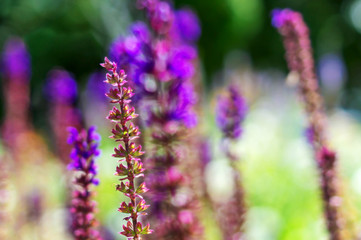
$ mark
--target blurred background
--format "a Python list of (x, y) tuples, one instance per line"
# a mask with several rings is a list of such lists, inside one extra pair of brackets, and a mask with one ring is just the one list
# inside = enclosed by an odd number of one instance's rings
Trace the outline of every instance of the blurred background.
[[(199, 73), (204, 89), (200, 102), (203, 108), (202, 131), (207, 134), (213, 147), (213, 159), (207, 169), (210, 191), (216, 198), (225, 192), (227, 169), (219, 144), (221, 135), (214, 126), (214, 109), (216, 96), (227, 82), (235, 81), (239, 83), (250, 107), (244, 128), (244, 135), (237, 148), (242, 160), (239, 167), (244, 177), (247, 204), (249, 208), (247, 215), (246, 234), (249, 240), (293, 239), (327, 239), (319, 196), (317, 173), (310, 148), (304, 138), (305, 117), (291, 81), (286, 82), (288, 72), (281, 38), (271, 24), (270, 13), (274, 8), (289, 8), (301, 12), (309, 27), (317, 71), (328, 111), (331, 145), (337, 150), (340, 160), (339, 166), (348, 218), (347, 227), (357, 234), (361, 225), (361, 80), (361, 0), (320, 0), (316, 1), (296, 0), (212, 0), (174, 0), (175, 7), (191, 7), (199, 17), (202, 33), (198, 43), (199, 55)], [(14, 211), (14, 206), (30, 204), (45, 209), (36, 220), (40, 231), (15, 221), (11, 223), (23, 232), (18, 239), (69, 239), (62, 221), (66, 216), (62, 204), (65, 197), (66, 179), (57, 163), (56, 146), (49, 116), (52, 110), (45, 88), (49, 73), (54, 68), (61, 68), (70, 72), (78, 85), (78, 96), (75, 104), (84, 114), (86, 124), (100, 124), (107, 111), (100, 113), (89, 106), (90, 98), (88, 87), (91, 74), (100, 70), (99, 64), (108, 53), (110, 44), (120, 35), (127, 33), (129, 25), (136, 20), (145, 20), (144, 12), (137, 9), (133, 0), (0, 0), (0, 51), (4, 49), (7, 40), (15, 36), (23, 39), (31, 59), (30, 99), (29, 104), (31, 120), (40, 143), (22, 142), (23, 146), (35, 145), (37, 150), (46, 152), (47, 162), (27, 159), (22, 161), (28, 168), (19, 172), (9, 172), (11, 182), (7, 195), (9, 212)], [(99, 171), (101, 183), (96, 191), (99, 204), (99, 218), (110, 239), (123, 239), (119, 236), (121, 218), (116, 211), (119, 201), (114, 195), (114, 173), (115, 164), (110, 157), (114, 142), (108, 140), (109, 125), (105, 122), (98, 127), (102, 135), (102, 155), (99, 160)], [(220, 234), (210, 213), (203, 209), (202, 216), (207, 239), (220, 239)], [(48, 180), (27, 193), (16, 190), (17, 183), (25, 186), (42, 179)], [(4, 122), (5, 106), (0, 104), (0, 121)], [(0, 84), (1, 102), (4, 103), (4, 85)], [(19, 202), (23, 193), (31, 200), (25, 202)], [(40, 202), (41, 194), (49, 194), (46, 201)], [(41, 169), (33, 169), (32, 164), (42, 165)]]

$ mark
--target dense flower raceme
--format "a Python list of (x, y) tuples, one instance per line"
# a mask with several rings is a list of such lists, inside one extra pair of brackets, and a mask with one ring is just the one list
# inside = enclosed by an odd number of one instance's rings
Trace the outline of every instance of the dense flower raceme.
[(96, 179), (97, 169), (95, 159), (101, 153), (98, 149), (98, 143), (100, 139), (99, 135), (95, 131), (95, 127), (90, 127), (87, 131), (84, 129), (79, 132), (76, 128), (71, 127), (68, 129), (70, 134), (67, 142), (72, 145), (73, 148), (70, 156), (72, 160), (68, 166), (68, 169), (74, 171), (76, 175), (74, 183), (75, 184), (70, 208), (72, 219), (72, 225), (71, 227), (73, 235), (76, 240), (97, 240), (101, 239), (98, 232), (95, 228), (97, 224), (94, 214), (96, 209), (96, 202), (91, 199), (92, 195), (91, 186), (98, 184), (98, 179)]
[(329, 148), (326, 140), (325, 123), (326, 118), (323, 107), (322, 97), (320, 96), (318, 83), (315, 72), (311, 46), (308, 29), (300, 13), (287, 9), (280, 10), (278, 9), (272, 12), (272, 22), (284, 39), (284, 44), (286, 51), (286, 57), (288, 64), (290, 70), (296, 72), (299, 77), (298, 89), (301, 96), (304, 101), (306, 111), (308, 118), (309, 126), (306, 131), (306, 135), (314, 150), (317, 163), (320, 171), (322, 195), (324, 202), (324, 211), (330, 236), (334, 240), (343, 239), (341, 231), (342, 227), (342, 223), (339, 208), (340, 204), (337, 186), (336, 162), (336, 154)]
[(30, 77), (30, 56), (27, 51), (24, 42), (18, 38), (11, 38), (6, 42), (2, 56), (2, 66), (1, 70), (4, 81), (4, 94), (5, 108), (6, 110), (4, 124), (2, 128), (2, 132), (5, 143), (10, 149), (16, 149), (16, 145), (19, 140), (19, 136), (27, 130), (29, 129), (29, 121), (28, 112), (30, 101), (29, 83)]
[(131, 215), (124, 218), (127, 222), (123, 227), (121, 234), (130, 239), (136, 240), (141, 239), (141, 235), (151, 233), (149, 224), (143, 226), (138, 217), (147, 213), (143, 212), (149, 207), (146, 203), (141, 194), (145, 193), (148, 190), (143, 181), (136, 188), (136, 178), (142, 177), (145, 170), (139, 157), (145, 153), (141, 151), (141, 146), (136, 146), (135, 139), (139, 137), (140, 133), (139, 128), (130, 122), (137, 117), (134, 107), (130, 107), (131, 98), (134, 94), (132, 88), (124, 86), (127, 82), (125, 72), (122, 70), (119, 71), (115, 62), (112, 62), (105, 58), (105, 62), (101, 66), (111, 72), (107, 74), (105, 82), (113, 86), (106, 95), (111, 99), (111, 103), (119, 104), (119, 107), (113, 107), (107, 118), (116, 124), (112, 131), (113, 135), (110, 137), (121, 143), (118, 147), (114, 149), (115, 152), (112, 156), (119, 159), (120, 164), (117, 166), (115, 174), (120, 177), (121, 183), (117, 185), (116, 190), (121, 192), (131, 200), (127, 203), (123, 202), (117, 211)]
[(57, 152), (61, 159), (66, 165), (69, 161), (69, 155), (71, 150), (71, 146), (66, 143), (66, 133), (68, 127), (75, 127), (76, 129), (80, 129), (82, 125), (80, 113), (78, 109), (74, 105), (75, 101), (77, 97), (77, 84), (74, 78), (68, 72), (64, 70), (55, 69), (49, 72), (47, 82), (44, 90), (46, 97), (50, 102), (50, 112), (51, 126), (54, 134)]
[(232, 153), (229, 144), (234, 142), (242, 135), (242, 126), (247, 110), (247, 105), (245, 100), (239, 91), (236, 84), (228, 86), (227, 94), (219, 97), (216, 110), (216, 121), (223, 134), (224, 146), (223, 150), (227, 156), (229, 163), (232, 168), (232, 180), (234, 183), (234, 188), (230, 198), (224, 202), (216, 204), (215, 208), (217, 210), (217, 219), (220, 225), (223, 235), (223, 239), (228, 240), (233, 240), (240, 239), (243, 234), (243, 225), (245, 221), (245, 214), (246, 210), (244, 196), (244, 189), (240, 173), (236, 165), (238, 158), (235, 154)]

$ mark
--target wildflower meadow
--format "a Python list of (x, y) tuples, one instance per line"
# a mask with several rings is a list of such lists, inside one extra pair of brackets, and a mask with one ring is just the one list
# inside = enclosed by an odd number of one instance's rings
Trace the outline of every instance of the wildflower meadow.
[(1, 93), (0, 116), (0, 240), (293, 240), (361, 240), (361, 0), (336, 1), (248, 0), (76, 0), (0, 0), (0, 89)]

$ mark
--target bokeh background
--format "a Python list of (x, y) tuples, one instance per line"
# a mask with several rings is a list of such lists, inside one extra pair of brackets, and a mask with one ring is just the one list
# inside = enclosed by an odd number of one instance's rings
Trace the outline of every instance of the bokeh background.
[[(246, 233), (249, 240), (288, 239), (327, 239), (322, 214), (317, 175), (310, 148), (304, 138), (305, 116), (291, 80), (286, 81), (288, 75), (281, 38), (271, 24), (270, 13), (274, 8), (291, 8), (301, 12), (310, 29), (318, 75), (328, 112), (331, 144), (338, 152), (340, 174), (349, 229), (357, 234), (361, 225), (361, 124), (361, 0), (320, 0), (316, 1), (296, 0), (211, 0), (174, 0), (175, 7), (190, 7), (197, 13), (201, 24), (202, 34), (198, 44), (200, 59), (199, 74), (205, 91), (200, 100), (202, 107), (202, 130), (211, 142), (213, 159), (207, 170), (209, 189), (216, 198), (225, 194), (230, 183), (226, 179), (228, 167), (219, 147), (221, 135), (214, 126), (214, 109), (216, 96), (227, 82), (238, 81), (250, 106), (244, 129), (244, 135), (236, 148), (242, 158), (239, 168), (243, 175), (249, 209), (247, 215)], [(88, 113), (86, 123), (94, 123), (93, 117), (99, 119), (103, 116), (90, 115), (92, 106), (87, 105), (88, 95), (86, 88), (90, 74), (100, 69), (99, 64), (108, 53), (110, 44), (117, 36), (127, 33), (128, 26), (135, 20), (145, 19), (144, 13), (135, 7), (134, 0), (0, 0), (0, 51), (11, 36), (17, 36), (23, 39), (31, 56), (30, 109), (32, 124), (51, 153), (55, 148), (49, 121), (49, 106), (44, 88), (49, 71), (55, 67), (61, 67), (72, 73), (78, 83), (79, 95), (77, 106), (83, 111)], [(42, 169), (31, 171), (31, 165), (20, 173), (8, 173), (18, 183), (35, 181), (32, 176), (36, 174), (38, 179), (48, 179), (41, 186), (50, 196), (44, 206), (48, 206), (38, 223), (40, 230), (24, 226), (19, 229), (25, 233), (19, 239), (66, 239), (66, 230), (62, 222), (64, 218), (63, 200), (66, 179), (57, 163), (55, 154), (42, 165)], [(109, 126), (105, 123), (99, 127), (103, 137), (101, 144), (102, 154), (99, 163), (101, 184), (97, 187), (100, 220), (116, 239), (122, 239), (117, 233), (120, 229), (121, 218), (115, 210), (120, 198), (114, 192), (114, 162), (109, 158), (114, 144), (107, 138)], [(202, 214), (207, 239), (221, 239), (217, 225), (208, 209), (203, 209)], [(14, 182), (10, 190), (10, 210), (19, 199)], [(4, 117), (4, 105), (0, 104), (0, 118)], [(2, 94), (4, 89), (0, 84)]]

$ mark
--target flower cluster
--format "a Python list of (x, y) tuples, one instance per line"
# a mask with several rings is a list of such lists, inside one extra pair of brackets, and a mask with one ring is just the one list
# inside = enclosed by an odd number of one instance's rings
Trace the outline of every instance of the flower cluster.
[(230, 142), (225, 141), (224, 150), (229, 161), (229, 163), (232, 168), (232, 180), (234, 183), (234, 190), (229, 199), (220, 204), (216, 204), (217, 214), (217, 219), (220, 225), (223, 235), (223, 239), (231, 240), (240, 239), (243, 234), (243, 225), (245, 221), (245, 216), (246, 210), (244, 196), (244, 189), (240, 173), (236, 165), (238, 158), (235, 154), (232, 153), (229, 144), (236, 141), (242, 135), (242, 127), (241, 125), (245, 117), (247, 110), (247, 105), (245, 100), (239, 91), (237, 85), (233, 84), (228, 87), (227, 95), (219, 96), (216, 111), (216, 123), (223, 133), (224, 139), (230, 140)]
[(228, 89), (228, 96), (220, 96), (217, 103), (216, 114), (216, 122), (218, 126), (222, 131), (225, 137), (233, 139), (236, 139), (240, 137), (242, 133), (242, 129), (241, 124), (243, 122), (245, 115), (247, 111), (247, 106), (245, 100), (239, 92), (235, 85), (230, 85)]
[(50, 107), (51, 121), (51, 125), (54, 135), (56, 145), (56, 149), (58, 154), (60, 158), (65, 164), (69, 164), (69, 154), (71, 150), (71, 146), (66, 143), (66, 134), (64, 134), (67, 130), (68, 127), (74, 127), (79, 130), (82, 126), (80, 112), (75, 108), (74, 104), (77, 97), (77, 84), (74, 78), (68, 72), (64, 70), (55, 69), (49, 72), (47, 82), (44, 90), (46, 98), (50, 100), (51, 108)]
[(100, 139), (99, 135), (95, 131), (95, 127), (90, 127), (87, 131), (83, 129), (82, 131), (78, 132), (76, 128), (70, 127), (69, 130), (70, 135), (67, 142), (72, 145), (73, 149), (70, 156), (72, 160), (68, 166), (68, 170), (72, 170), (77, 173), (74, 183), (75, 183), (75, 189), (73, 192), (73, 197), (71, 201), (71, 206), (70, 210), (72, 218), (72, 227), (71, 225), (72, 232), (76, 240), (100, 240), (99, 232), (95, 229), (97, 222), (94, 216), (96, 208), (96, 202), (91, 200), (92, 193), (90, 187), (98, 184), (98, 179), (96, 179), (97, 170), (95, 162), (95, 159), (100, 153), (98, 149), (98, 143)]
[(121, 183), (117, 185), (116, 190), (121, 192), (130, 199), (129, 203), (122, 202), (118, 211), (131, 215), (124, 218), (127, 222), (123, 227), (121, 234), (130, 239), (136, 240), (141, 239), (141, 235), (151, 233), (149, 224), (143, 226), (138, 217), (147, 213), (143, 212), (149, 207), (141, 195), (148, 191), (144, 182), (136, 186), (135, 178), (142, 177), (145, 170), (139, 157), (145, 153), (141, 151), (141, 145), (137, 146), (134, 140), (139, 137), (140, 133), (139, 128), (130, 122), (137, 117), (134, 107), (130, 107), (131, 98), (134, 94), (132, 88), (123, 85), (127, 82), (125, 72), (122, 70), (118, 71), (116, 63), (112, 62), (105, 58), (105, 62), (100, 65), (111, 73), (107, 73), (105, 82), (113, 86), (106, 95), (111, 99), (111, 103), (119, 104), (118, 108), (114, 106), (107, 118), (111, 121), (117, 123), (112, 130), (112, 137), (115, 141), (123, 143), (113, 150), (116, 152), (111, 156), (119, 159), (120, 163), (116, 169), (116, 175), (120, 177)]
[[(196, 102), (196, 97), (194, 93), (193, 85), (190, 81), (195, 72), (194, 65), (194, 61), (198, 55), (194, 44), (200, 35), (200, 30), (197, 17), (191, 10), (185, 9), (174, 11), (168, 2), (158, 1), (140, 1), (140, 6), (146, 9), (153, 34), (148, 28), (146, 24), (141, 22), (137, 22), (130, 27), (130, 34), (125, 37), (119, 37), (112, 45), (110, 49), (110, 55), (122, 68), (127, 69), (127, 73), (134, 84), (134, 88), (137, 95), (136, 101), (143, 98), (166, 102), (168, 107), (160, 109), (155, 105), (151, 106), (147, 105), (150, 109), (147, 123), (161, 122), (165, 118), (182, 123), (189, 127), (195, 126), (196, 122), (196, 116), (192, 109), (193, 106)], [(160, 90), (164, 93), (160, 97)]]
[(290, 71), (296, 72), (299, 77), (298, 87), (300, 96), (304, 100), (305, 108), (307, 114), (309, 125), (306, 131), (306, 135), (314, 150), (317, 163), (320, 171), (322, 195), (324, 202), (324, 211), (330, 236), (333, 240), (342, 239), (341, 232), (341, 219), (339, 207), (335, 200), (340, 198), (338, 195), (336, 169), (336, 154), (329, 149), (326, 139), (325, 126), (325, 121), (326, 117), (324, 111), (322, 98), (319, 92), (319, 87), (314, 68), (314, 63), (308, 29), (300, 13), (287, 9), (280, 10), (279, 9), (272, 11), (272, 22), (282, 36), (284, 41), (284, 46), (286, 50), (286, 57)]

